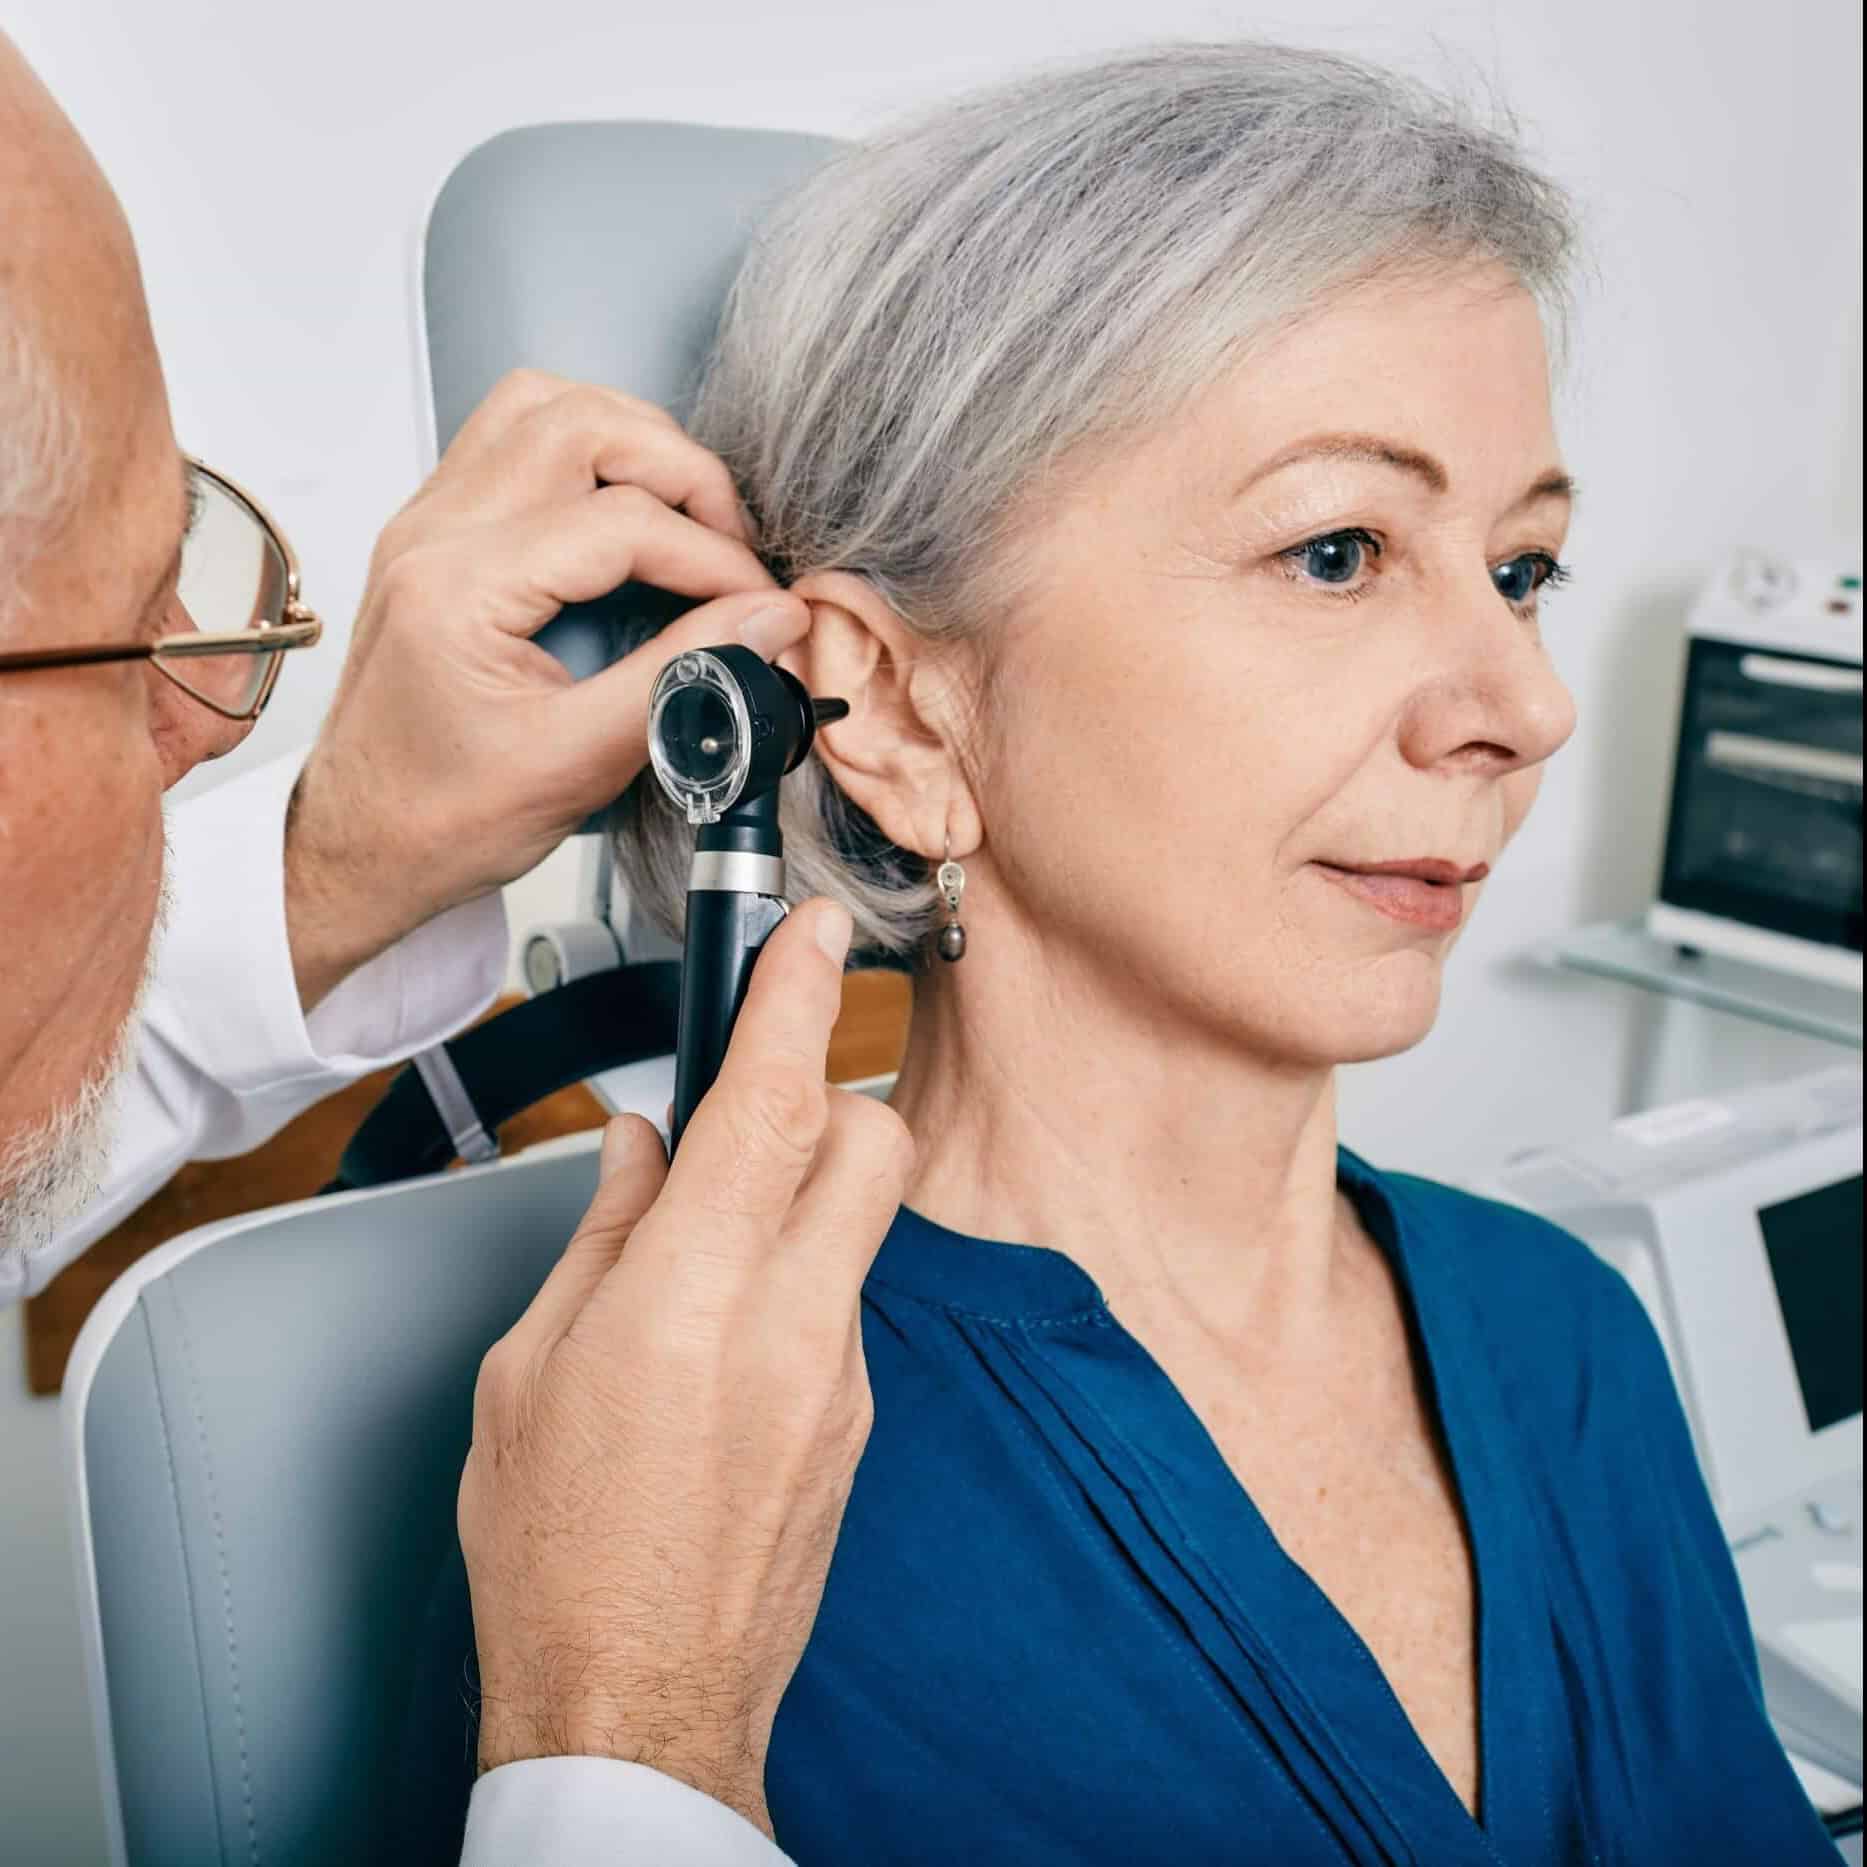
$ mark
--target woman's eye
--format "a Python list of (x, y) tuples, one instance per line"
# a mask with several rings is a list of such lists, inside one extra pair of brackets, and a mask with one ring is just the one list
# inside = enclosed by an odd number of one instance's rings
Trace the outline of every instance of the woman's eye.
[(1494, 584), (1507, 601), (1518, 608), (1524, 605), (1539, 589), (1565, 581), (1569, 573), (1554, 558), (1543, 552), (1530, 552), (1496, 567), (1492, 573)]
[(1379, 547), (1372, 535), (1358, 528), (1319, 536), (1283, 554), (1287, 559), (1321, 584), (1339, 586), (1353, 583), (1362, 573), (1369, 557), (1378, 555)]

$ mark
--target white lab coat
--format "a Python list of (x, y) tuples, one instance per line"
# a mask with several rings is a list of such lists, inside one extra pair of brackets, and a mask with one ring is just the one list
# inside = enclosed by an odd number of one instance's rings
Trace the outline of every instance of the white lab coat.
[[(484, 1010), (506, 975), (507, 927), (497, 895), (444, 914), (350, 976), (307, 1017), (301, 1015), (285, 930), (282, 857), (285, 808), (301, 759), (294, 755), (234, 780), (170, 813), (170, 872), (175, 900), (144, 1010), (135, 1070), (127, 1083), (108, 1179), (97, 1201), (19, 1278), (0, 1263), (0, 1307), (31, 1293), (136, 1207), (188, 1160), (233, 1156), (259, 1145), (297, 1114), (344, 1084), (443, 1039)], [(481, 1777), (471, 1801), (461, 1867), (785, 1867), (786, 1857), (737, 1813), (652, 1768), (608, 1759), (575, 1757), (516, 1762)]]

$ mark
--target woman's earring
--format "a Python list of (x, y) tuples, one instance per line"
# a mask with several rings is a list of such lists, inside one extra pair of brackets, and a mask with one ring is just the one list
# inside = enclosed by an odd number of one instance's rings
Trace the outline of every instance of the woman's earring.
[(958, 915), (966, 878), (962, 865), (951, 858), (948, 838), (945, 857), (937, 872), (936, 883), (947, 909), (948, 923), (938, 932), (937, 947), (940, 957), (947, 962), (956, 962), (965, 954), (967, 941), (966, 930), (959, 922)]

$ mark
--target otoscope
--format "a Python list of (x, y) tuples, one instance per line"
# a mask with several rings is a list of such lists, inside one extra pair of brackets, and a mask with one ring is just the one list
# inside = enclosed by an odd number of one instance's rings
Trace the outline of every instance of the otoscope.
[(798, 679), (743, 646), (727, 645), (680, 654), (662, 670), (651, 692), (648, 735), (651, 768), (664, 791), (697, 832), (687, 894), (670, 1151), (675, 1150), (696, 1107), (716, 1078), (760, 948), (788, 911), (777, 796), (780, 780), (804, 761), (820, 725), (844, 718), (850, 710), (844, 699), (812, 698)]

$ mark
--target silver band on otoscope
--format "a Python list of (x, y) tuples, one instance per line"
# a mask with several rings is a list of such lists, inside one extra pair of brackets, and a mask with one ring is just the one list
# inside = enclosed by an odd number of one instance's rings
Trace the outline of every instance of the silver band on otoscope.
[(782, 899), (787, 885), (784, 858), (744, 851), (696, 851), (693, 857), (688, 887), (690, 891), (711, 890), (764, 895)]

